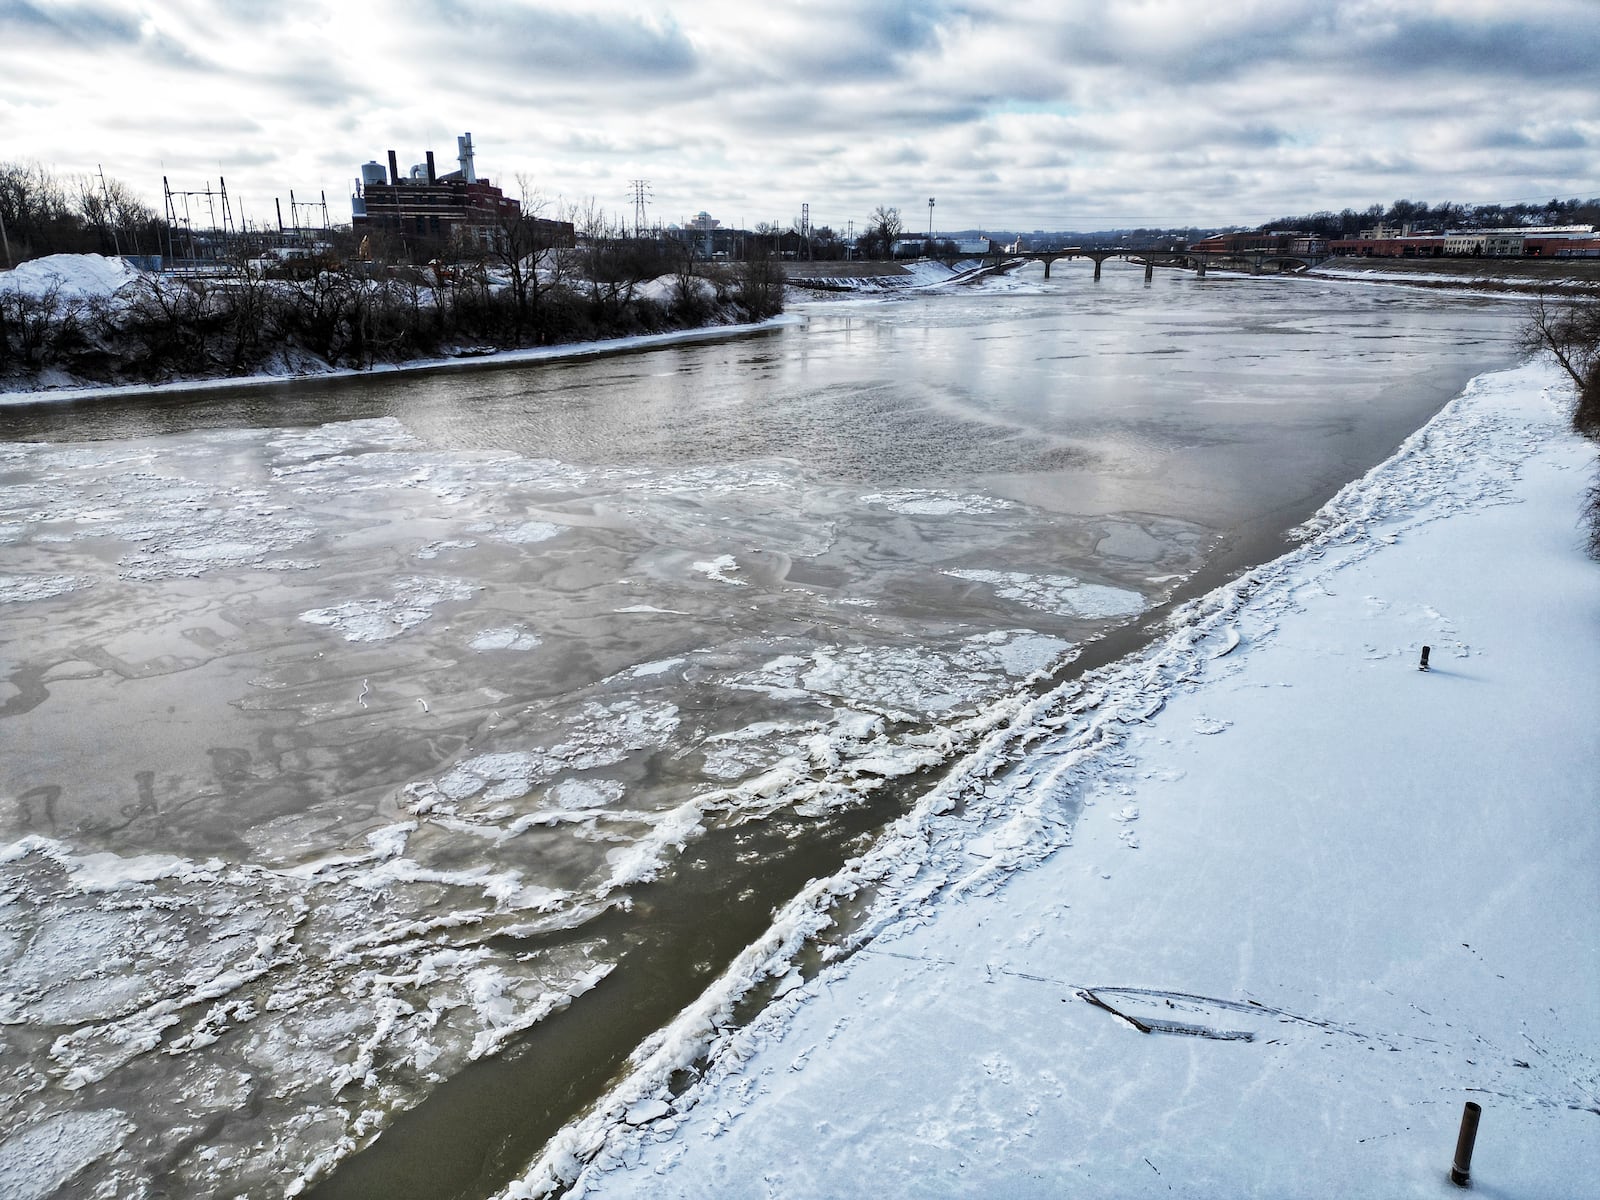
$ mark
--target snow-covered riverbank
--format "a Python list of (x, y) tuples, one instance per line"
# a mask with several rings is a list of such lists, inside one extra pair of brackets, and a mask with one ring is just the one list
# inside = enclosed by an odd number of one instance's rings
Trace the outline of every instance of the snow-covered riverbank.
[(172, 381), (160, 384), (53, 386), (30, 390), (0, 391), (0, 406), (110, 399), (280, 385), (303, 380), (407, 373), (489, 369), (521, 364), (634, 352), (669, 345), (752, 334), (802, 322), (800, 317), (779, 315), (760, 322), (710, 326), (653, 334), (502, 351), (462, 357), (420, 359), (399, 363), (379, 363), (365, 369), (329, 368), (292, 374), (265, 374)]
[[(816, 883), (701, 1002), (636, 1056), (638, 1069), (591, 1118), (557, 1138), (510, 1196), (577, 1179), (575, 1194), (664, 1196), (1007, 1195), (1443, 1196), (1463, 1100), (1484, 1105), (1473, 1183), (1487, 1195), (1560, 1197), (1586, 1194), (1600, 1165), (1600, 872), (1596, 679), (1600, 677), (1600, 567), (1583, 556), (1576, 516), (1595, 453), (1565, 430), (1558, 373), (1540, 363), (1481, 378), (1388, 461), (1329, 502), (1304, 547), (1188, 607), (1165, 641), (1042, 699), (837, 879)], [(817, 971), (788, 970), (800, 935), (835, 898), (860, 892), (875, 899), (849, 940), (861, 949)], [(728, 1025), (729, 1002), (762, 976), (781, 979), (767, 1014), (745, 1028)], [(666, 1081), (709, 1047), (702, 1080), (675, 1097)], [(1421, 646), (1432, 646), (1432, 670), (1416, 670)]]
[[(58, 254), (26, 262), (0, 276), (0, 335), (0, 366), (0, 406), (278, 385), (298, 379), (483, 368), (635, 351), (684, 342), (759, 332), (787, 323), (781, 315), (757, 321), (705, 279), (693, 280), (702, 300), (701, 322), (659, 332), (508, 349), (463, 342), (465, 330), (429, 342), (438, 352), (389, 360), (380, 354), (359, 368), (339, 363), (364, 360), (363, 353), (315, 353), (281, 327), (271, 337), (276, 347), (266, 354), (236, 350), (233, 375), (218, 372), (229, 357), (213, 346), (213, 357), (183, 358), (201, 325), (209, 337), (220, 327), (249, 325), (258, 343), (272, 323), (262, 309), (246, 321), (231, 305), (239, 288), (255, 288), (260, 302), (294, 303), (304, 300), (302, 286), (284, 281), (142, 275), (123, 259), (91, 254)], [(671, 312), (684, 286), (677, 275), (643, 281), (629, 289), (618, 305), (642, 304), (651, 313), (634, 327), (660, 328), (662, 315)], [(389, 287), (403, 287), (413, 311), (436, 309), (440, 292), (421, 286), (357, 278), (343, 278), (341, 285), (369, 301)], [(105, 382), (140, 375), (133, 363), (159, 364), (163, 382)], [(153, 319), (164, 329), (159, 337), (149, 329), (130, 340), (127, 327)], [(363, 319), (352, 311), (329, 319), (362, 325), (375, 319), (369, 311)], [(72, 357), (87, 347), (92, 368), (85, 374)], [(503, 295), (507, 284), (495, 279), (484, 294)], [(555, 283), (545, 279), (544, 288), (554, 295)]]

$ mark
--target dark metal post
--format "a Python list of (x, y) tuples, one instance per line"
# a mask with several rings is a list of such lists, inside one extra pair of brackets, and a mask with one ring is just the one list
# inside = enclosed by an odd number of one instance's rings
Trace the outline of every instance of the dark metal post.
[(1429, 662), (1431, 647), (1425, 644), (1421, 649), (1421, 654), (1419, 666), (1419, 670), (1424, 671), (1429, 671)]
[(1464, 1107), (1450, 1178), (1456, 1186), (1467, 1187), (1470, 1183), (1470, 1165), (1482, 1108), (1478, 1103), (1468, 1101)]

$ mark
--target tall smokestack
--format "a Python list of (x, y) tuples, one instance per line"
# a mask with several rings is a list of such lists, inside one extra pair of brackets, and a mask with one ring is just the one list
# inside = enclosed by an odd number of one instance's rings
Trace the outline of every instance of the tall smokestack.
[(390, 181), (391, 185), (398, 185), (400, 181), (398, 170), (396, 151), (392, 149), (388, 151), (388, 161)]
[(472, 142), (472, 134), (468, 132), (458, 138), (458, 159), (463, 180), (468, 183), (477, 182), (477, 177), (475, 172)]
[(430, 186), (436, 183), (436, 173), (434, 152), (431, 149), (426, 152), (426, 174), (427, 182)]

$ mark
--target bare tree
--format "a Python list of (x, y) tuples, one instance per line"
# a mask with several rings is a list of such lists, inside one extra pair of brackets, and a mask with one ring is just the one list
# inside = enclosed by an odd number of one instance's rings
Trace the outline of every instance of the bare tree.
[(82, 232), (74, 215), (67, 191), (60, 180), (37, 163), (27, 163), (0, 162), (0, 219), (4, 224), (13, 262), (51, 253), (82, 250)]
[(865, 239), (871, 243), (873, 255), (885, 258), (892, 256), (894, 243), (901, 236), (904, 227), (900, 210), (896, 207), (888, 207), (880, 205), (873, 212), (869, 218), (869, 227)]
[(1586, 436), (1600, 440), (1600, 300), (1592, 297), (1561, 296), (1541, 292), (1532, 302), (1521, 337), (1523, 348), (1531, 352), (1548, 351), (1573, 382), (1579, 396), (1572, 418), (1573, 427)]
[(765, 247), (755, 246), (744, 262), (738, 264), (736, 298), (752, 320), (761, 320), (783, 311), (783, 290), (786, 278), (782, 265)]
[[(1571, 418), (1573, 428), (1586, 437), (1600, 442), (1600, 298), (1539, 294), (1530, 306), (1528, 318), (1522, 332), (1522, 344), (1527, 351), (1548, 351), (1575, 384), (1578, 399)], [(1592, 556), (1600, 560), (1600, 481), (1589, 489), (1585, 502), (1585, 517), (1588, 529), (1588, 550)]]
[(71, 203), (77, 217), (88, 230), (92, 230), (101, 253), (141, 253), (141, 238), (158, 218), (120, 179), (83, 174), (70, 179)]

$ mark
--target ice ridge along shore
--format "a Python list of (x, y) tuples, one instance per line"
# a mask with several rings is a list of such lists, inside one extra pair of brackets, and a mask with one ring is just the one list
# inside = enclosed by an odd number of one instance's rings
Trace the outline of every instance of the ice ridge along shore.
[[(1340, 492), (1305, 529), (1302, 547), (1185, 607), (1148, 651), (1062, 686), (997, 730), (863, 858), (795, 900), (699, 1002), (635, 1053), (633, 1071), (586, 1117), (568, 1127), (503, 1195), (834, 1197), (870, 1186), (877, 1195), (1442, 1197), (1463, 1100), (1485, 1107), (1472, 1180), (1491, 1195), (1580, 1196), (1600, 1171), (1600, 824), (1596, 681), (1600, 676), (1600, 568), (1583, 556), (1576, 516), (1594, 451), (1565, 431), (1563, 384), (1546, 363), (1480, 377), (1389, 460)], [(761, 986), (773, 997), (753, 1023), (732, 1021), (733, 1003)], [(829, 925), (848, 897), (863, 909), (847, 928)], [(1421, 645), (1432, 646), (1431, 671), (1416, 669)]]

